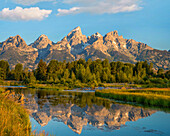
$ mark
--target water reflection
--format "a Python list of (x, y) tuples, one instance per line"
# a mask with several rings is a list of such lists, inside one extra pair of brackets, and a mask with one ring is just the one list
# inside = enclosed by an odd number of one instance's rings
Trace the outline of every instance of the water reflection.
[(123, 105), (114, 103), (108, 100), (96, 97), (94, 93), (67, 92), (46, 91), (44, 90), (24, 90), (20, 91), (24, 94), (25, 107), (29, 112), (31, 117), (32, 117), (42, 126), (48, 125), (48, 122), (51, 120), (61, 122), (65, 124), (76, 133), (81, 134), (83, 126), (90, 125), (97, 127), (98, 129), (110, 131), (111, 130), (116, 130), (121, 128), (128, 121), (135, 121), (142, 118), (149, 116), (156, 112), (153, 110), (145, 109), (140, 107), (136, 107), (128, 105)]

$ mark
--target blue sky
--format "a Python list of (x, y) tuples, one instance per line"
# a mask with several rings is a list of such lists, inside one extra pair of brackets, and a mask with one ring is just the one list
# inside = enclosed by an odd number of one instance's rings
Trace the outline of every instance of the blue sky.
[(84, 35), (89, 36), (97, 32), (103, 35), (111, 31), (118, 30), (119, 34), (128, 39), (133, 39), (137, 41), (143, 42), (154, 48), (164, 50), (169, 50), (170, 46), (169, 42), (170, 36), (170, 0), (106, 0), (0, 0), (0, 41), (5, 41), (8, 37), (17, 35), (18, 34), (29, 44), (34, 41), (42, 34), (46, 34), (52, 41), (56, 42), (60, 40), (70, 32), (74, 27), (80, 26)]

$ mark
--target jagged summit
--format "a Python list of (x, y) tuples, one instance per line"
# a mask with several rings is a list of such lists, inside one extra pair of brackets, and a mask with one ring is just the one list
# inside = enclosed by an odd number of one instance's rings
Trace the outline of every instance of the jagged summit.
[(68, 32), (67, 38), (68, 40), (72, 38), (74, 35), (79, 36), (83, 35), (82, 34), (81, 28), (79, 26), (75, 28), (69, 33)]
[(60, 41), (67, 41), (67, 37), (66, 36)]
[(116, 38), (121, 37), (118, 35), (118, 31), (116, 30), (114, 31), (112, 31), (108, 33), (104, 36), (104, 38), (107, 37), (111, 37), (115, 39)]
[(44, 34), (43, 34), (38, 37), (40, 38), (49, 38)]
[(14, 36), (8, 37), (14, 39), (16, 38), (19, 39), (22, 39), (20, 35), (18, 35)]
[(16, 42), (14, 41), (21, 42), (19, 41), (23, 42), (24, 41), (21, 37), (20, 35), (15, 35), (17, 36), (12, 36), (7, 39), (6, 41), (10, 41), (9, 42), (11, 41)]
[(67, 35), (67, 40), (70, 44), (71, 46), (75, 46), (81, 44), (83, 43), (81, 42), (86, 43), (87, 41), (87, 37), (86, 36), (82, 34), (81, 28), (79, 26), (75, 28)]
[(72, 30), (73, 31), (81, 31), (81, 30), (80, 26), (77, 27)]
[(98, 32), (92, 35), (95, 37), (98, 37), (99, 38), (103, 36)]
[(16, 48), (14, 47), (22, 48), (26, 48), (27, 46), (26, 42), (22, 39), (20, 35), (15, 35), (17, 36), (12, 36), (10, 37), (5, 41), (1, 44), (1, 46), (3, 49), (7, 49), (11, 47), (12, 47)]
[(33, 46), (31, 47), (39, 49), (47, 48), (48, 45), (52, 46), (51, 45), (53, 44), (52, 41), (50, 41), (46, 35), (42, 34), (43, 35), (40, 35), (36, 41), (29, 46)]
[(23, 65), (28, 67), (31, 69), (35, 68), (39, 60), (42, 59), (48, 63), (51, 59), (56, 59), (60, 61), (66, 60), (67, 61), (71, 61), (76, 60), (82, 58), (87, 60), (90, 58), (93, 60), (99, 59), (103, 59), (107, 58), (110, 61), (120, 61), (134, 63), (138, 61), (144, 61), (146, 60), (153, 63), (155, 69), (162, 68), (166, 69), (166, 70), (170, 69), (170, 64), (169, 60), (170, 56), (170, 51), (166, 51), (156, 50), (144, 43), (138, 42), (132, 39), (126, 39), (118, 35), (118, 31), (112, 31), (103, 36), (98, 32), (95, 33), (87, 38), (86, 36), (82, 34), (81, 28), (78, 26), (68, 33), (62, 40), (57, 42), (58, 43), (53, 43), (47, 36), (43, 34), (38, 37), (35, 42), (29, 45), (22, 39), (20, 35), (10, 37), (5, 41), (0, 43), (0, 59), (8, 60), (12, 68), (18, 63), (22, 63)]
[(99, 39), (102, 40), (103, 40), (103, 36), (99, 33), (98, 32), (94, 34), (90, 36), (89, 35), (87, 41), (88, 39), (88, 43), (92, 44)]
[(113, 35), (117, 37), (118, 35), (119, 37), (118, 33), (119, 32), (115, 30), (113, 33)]

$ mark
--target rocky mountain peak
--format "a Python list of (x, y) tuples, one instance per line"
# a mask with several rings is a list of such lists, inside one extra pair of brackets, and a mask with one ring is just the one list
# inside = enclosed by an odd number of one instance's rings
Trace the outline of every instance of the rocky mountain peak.
[(82, 32), (80, 27), (79, 26), (75, 28), (67, 35), (67, 36), (68, 41), (71, 41), (69, 40), (73, 37), (77, 37), (82, 36)]
[(27, 47), (27, 46), (26, 42), (22, 39), (20, 35), (15, 35), (17, 36), (12, 36), (10, 37), (5, 41), (1, 44), (1, 47), (3, 47), (3, 49), (8, 49), (10, 47), (14, 47), (23, 48)]
[(45, 39), (43, 38), (48, 39), (48, 37), (44, 34), (43, 34), (38, 37), (41, 39)]
[(97, 32), (98, 33), (93, 34), (92, 36), (96, 38), (101, 38), (103, 36), (101, 34)]
[(94, 34), (93, 35), (88, 37), (88, 43), (92, 44), (99, 39), (103, 40), (103, 36), (99, 33), (98, 32)]
[(154, 68), (163, 68), (168, 70), (170, 66), (169, 59), (170, 51), (166, 51), (156, 50), (144, 43), (138, 42), (132, 39), (126, 39), (118, 35), (118, 31), (112, 31), (106, 34), (104, 37), (98, 32), (92, 35), (87, 37), (81, 33), (81, 27), (76, 27), (66, 36), (62, 40), (55, 43), (49, 40), (47, 36), (43, 34), (38, 37), (35, 42), (28, 46), (24, 40), (18, 35), (10, 37), (5, 41), (0, 43), (0, 59), (4, 59), (10, 62), (11, 67), (14, 67), (18, 62), (23, 64), (31, 69), (35, 68), (36, 65), (40, 59), (44, 59), (47, 63), (48, 62), (53, 59), (57, 59), (57, 60), (61, 61), (65, 60), (70, 61), (76, 60), (80, 58), (87, 59), (91, 58), (92, 60), (108, 58), (110, 61), (120, 61), (134, 63), (138, 61), (142, 61), (146, 60), (150, 63), (151, 61), (154, 65)]
[(79, 45), (83, 43), (86, 43), (87, 41), (87, 37), (86, 36), (82, 34), (81, 28), (79, 26), (75, 28), (67, 35), (67, 40), (71, 46), (75, 45), (73, 46)]
[(81, 31), (81, 30), (80, 26), (77, 27), (72, 30), (73, 31)]
[(52, 41), (50, 41), (46, 35), (42, 34), (43, 35), (40, 35), (36, 41), (29, 46), (33, 46), (31, 47), (39, 49), (47, 48), (48, 45), (52, 45)]
[(66, 36), (60, 41), (67, 41), (67, 37)]
[(6, 42), (13, 42), (11, 43), (20, 42), (25, 42), (21, 37), (20, 35), (15, 35), (17, 36), (12, 36), (7, 39)]
[(118, 37), (118, 31), (115, 30), (113, 33), (113, 36)]
[(22, 39), (20, 35), (18, 35), (9, 37), (10, 38), (19, 40)]

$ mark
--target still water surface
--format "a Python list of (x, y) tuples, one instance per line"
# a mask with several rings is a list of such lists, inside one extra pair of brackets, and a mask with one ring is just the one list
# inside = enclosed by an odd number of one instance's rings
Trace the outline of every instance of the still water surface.
[(94, 92), (85, 92), (87, 91), (79, 92), (74, 92), (70, 91), (60, 92), (49, 90), (22, 89), (21, 89), (16, 89), (15, 92), (24, 94), (25, 107), (29, 112), (32, 126), (32, 130), (36, 130), (38, 132), (45, 130), (46, 133), (51, 134), (58, 136), (74, 136), (78, 135), (83, 136), (136, 136), (170, 136), (170, 113), (162, 111), (149, 108), (146, 108), (124, 104), (116, 103), (107, 99), (100, 98), (95, 96)]

